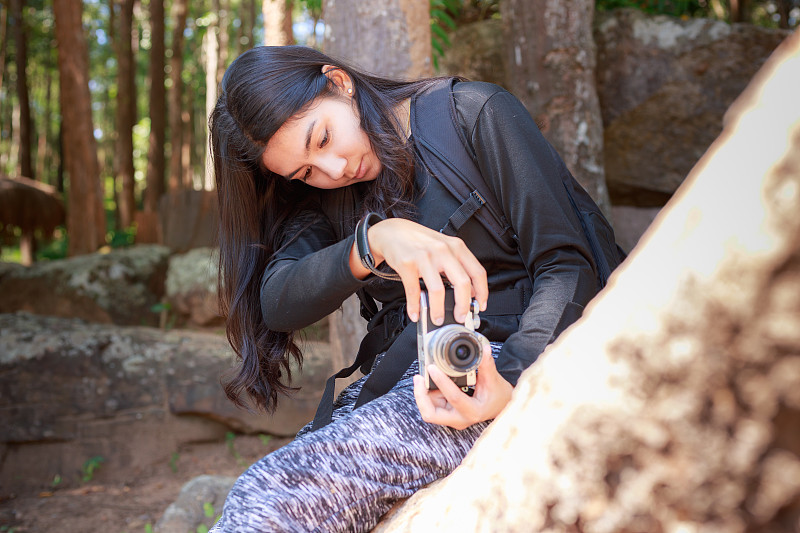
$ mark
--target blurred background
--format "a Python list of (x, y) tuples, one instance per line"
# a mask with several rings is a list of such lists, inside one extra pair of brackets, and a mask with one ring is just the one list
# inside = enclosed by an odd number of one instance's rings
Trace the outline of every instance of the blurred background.
[[(222, 394), (218, 379), (233, 364), (216, 304), (216, 198), (208, 161), (207, 118), (227, 64), (252, 46), (299, 44), (315, 47), (379, 74), (401, 78), (453, 74), (501, 84), (521, 99), (575, 175), (613, 222), (621, 246), (630, 251), (723, 127), (725, 112), (773, 50), (800, 23), (800, 0), (334, 0), (33, 0), (2, 0), (0, 7), (0, 469), (0, 531), (201, 531), (212, 524), (232, 479), (254, 460), (286, 442), (313, 414), (323, 381), (353, 357), (363, 328), (355, 302), (304, 331), (306, 362), (296, 384), (304, 388), (270, 416), (233, 409)], [(183, 508), (176, 499), (182, 486), (187, 490)]]

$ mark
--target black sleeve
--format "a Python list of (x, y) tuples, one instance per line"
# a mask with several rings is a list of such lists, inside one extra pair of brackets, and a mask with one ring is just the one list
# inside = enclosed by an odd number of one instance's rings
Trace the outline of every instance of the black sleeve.
[(519, 237), (519, 251), (533, 284), (533, 294), (528, 307), (521, 318), (519, 329), (507, 339), (497, 361), (498, 370), (505, 379), (515, 385), (520, 375), (563, 330), (580, 317), (584, 307), (598, 290), (590, 253), (578, 218), (571, 206), (562, 180), (561, 161), (543, 137), (527, 110), (514, 96), (501, 89), (487, 100), (477, 115), (468, 136), (479, 168), (486, 182), (495, 193), (506, 216)]
[(366, 283), (354, 277), (349, 267), (349, 254), (355, 238), (351, 236), (337, 242), (334, 231), (326, 217), (320, 214), (312, 213), (303, 216), (292, 225), (297, 228), (288, 232), (281, 247), (268, 264), (262, 276), (260, 297), (263, 317), (266, 326), (273, 331), (288, 331), (300, 329), (320, 320), (340, 307), (343, 301)]

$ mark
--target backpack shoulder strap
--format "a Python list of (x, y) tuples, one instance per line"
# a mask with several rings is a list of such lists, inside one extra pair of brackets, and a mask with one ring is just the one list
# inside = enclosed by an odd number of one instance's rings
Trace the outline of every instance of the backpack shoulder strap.
[[(504, 215), (494, 194), (485, 182), (467, 146), (467, 142), (459, 128), (452, 91), (455, 78), (435, 83), (415, 96), (411, 110), (411, 123), (418, 154), (434, 178), (444, 185), (455, 198), (462, 202), (461, 207), (453, 214), (445, 227), (440, 231), (453, 236), (473, 214), (506, 251), (514, 252), (517, 248), (517, 237)], [(442, 117), (443, 109), (448, 114)]]

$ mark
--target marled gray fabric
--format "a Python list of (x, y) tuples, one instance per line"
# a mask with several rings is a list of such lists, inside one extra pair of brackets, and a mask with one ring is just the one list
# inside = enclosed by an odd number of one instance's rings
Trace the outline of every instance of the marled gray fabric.
[[(238, 480), (228, 496), (221, 518), (210, 533), (300, 532), (350, 532), (369, 531), (398, 499), (408, 497), (424, 486), (447, 475), (457, 467), (488, 424), (484, 422), (460, 431), (424, 422), (414, 401), (412, 376), (418, 372), (416, 360), (390, 392), (354, 410), (355, 401), (366, 377), (362, 378), (345, 389), (337, 400), (332, 423), (314, 432), (307, 425), (291, 443), (268, 455), (248, 469)], [(492, 343), (493, 356), (498, 354), (502, 343)]]

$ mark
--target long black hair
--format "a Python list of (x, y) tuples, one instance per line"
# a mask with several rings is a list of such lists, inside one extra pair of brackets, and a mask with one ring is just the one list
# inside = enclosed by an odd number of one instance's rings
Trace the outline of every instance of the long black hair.
[[(274, 410), (279, 393), (290, 392), (291, 358), (302, 364), (302, 354), (296, 342), (294, 332), (274, 332), (264, 326), (260, 303), (260, 280), (267, 263), (297, 216), (309, 201), (308, 187), (301, 183), (289, 182), (265, 169), (260, 160), (267, 143), (286, 121), (307, 109), (317, 98), (338, 95), (338, 89), (321, 70), (326, 64), (343, 70), (351, 79), (361, 125), (382, 165), (380, 176), (367, 185), (361, 209), (406, 218), (412, 216), (414, 181), (413, 154), (394, 111), (397, 106), (433, 80), (397, 81), (367, 74), (313, 49), (299, 46), (255, 47), (242, 54), (228, 67), (221, 85), (221, 93), (209, 120), (211, 146), (219, 205), (219, 300), (221, 313), (226, 317), (226, 331), (229, 342), (241, 361), (237, 374), (225, 384), (226, 395), (237, 405), (246, 406), (243, 395), (249, 396), (255, 406), (270, 411)], [(345, 230), (353, 231), (354, 220), (344, 220)]]

